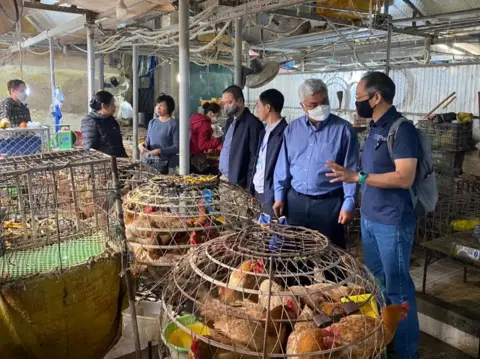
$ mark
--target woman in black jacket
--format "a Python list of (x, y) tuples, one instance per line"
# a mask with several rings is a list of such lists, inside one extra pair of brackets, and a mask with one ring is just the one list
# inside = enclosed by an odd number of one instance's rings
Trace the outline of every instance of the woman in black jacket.
[(106, 91), (100, 91), (93, 96), (90, 102), (90, 106), (93, 111), (88, 114), (87, 117), (82, 120), (81, 129), (83, 141), (83, 147), (86, 149), (94, 149), (114, 157), (128, 157), (125, 150), (123, 143), (119, 125), (114, 116), (116, 109), (113, 95)]

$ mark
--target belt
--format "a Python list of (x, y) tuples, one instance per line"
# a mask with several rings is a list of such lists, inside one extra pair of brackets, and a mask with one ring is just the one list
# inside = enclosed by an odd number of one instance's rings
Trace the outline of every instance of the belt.
[(325, 199), (341, 197), (345, 196), (344, 195), (344, 193), (343, 188), (339, 188), (327, 193), (318, 195), (309, 195), (297, 192), (295, 189), (291, 188), (292, 191), (296, 194), (302, 197), (318, 200)]

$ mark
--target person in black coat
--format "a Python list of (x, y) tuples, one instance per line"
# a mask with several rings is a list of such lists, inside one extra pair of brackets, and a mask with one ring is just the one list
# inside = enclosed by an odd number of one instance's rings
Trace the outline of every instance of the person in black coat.
[(263, 129), (263, 125), (258, 118), (253, 115), (245, 105), (245, 101), (243, 93), (240, 87), (236, 86), (230, 86), (222, 93), (222, 100), (225, 112), (229, 117), (226, 123), (222, 149), (220, 157), (219, 169), (223, 177), (227, 179), (230, 183), (238, 185), (243, 188), (247, 189), (252, 177), (253, 171), (256, 161), (256, 155), (260, 133)]
[(94, 149), (114, 157), (128, 157), (124, 147), (119, 125), (114, 116), (116, 109), (113, 95), (106, 91), (100, 91), (93, 96), (90, 102), (90, 106), (92, 110), (82, 121), (81, 125), (81, 129), (84, 149)]
[(253, 172), (253, 176), (249, 188), (250, 193), (262, 204), (262, 211), (274, 218), (273, 206), (274, 202), (274, 189), (273, 184), (275, 168), (279, 153), (283, 143), (283, 134), (285, 129), (288, 125), (285, 119), (281, 115), (284, 103), (284, 97), (281, 92), (275, 89), (269, 89), (260, 94), (257, 104), (257, 112), (261, 121), (265, 123), (266, 127), (260, 134), (259, 144), (256, 156), (256, 164)]

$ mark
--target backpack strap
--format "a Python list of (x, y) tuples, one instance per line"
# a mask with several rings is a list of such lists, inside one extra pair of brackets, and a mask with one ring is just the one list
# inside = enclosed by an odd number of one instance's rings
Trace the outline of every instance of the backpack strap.
[[(391, 158), (392, 162), (394, 162), (393, 155), (393, 147), (397, 136), (398, 130), (403, 123), (412, 123), (413, 125), (413, 122), (409, 120), (402, 116), (395, 120), (395, 121), (390, 128), (389, 131), (388, 135), (387, 140), (388, 151)], [(411, 187), (409, 190), (413, 205), (415, 209), (415, 207), (417, 203), (417, 197), (415, 193)], [(417, 169), (418, 171), (418, 167), (417, 165)]]

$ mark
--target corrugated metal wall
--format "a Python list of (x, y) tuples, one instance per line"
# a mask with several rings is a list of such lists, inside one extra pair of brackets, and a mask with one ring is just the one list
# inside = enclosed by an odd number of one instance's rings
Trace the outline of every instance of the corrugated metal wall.
[[(400, 111), (410, 115), (406, 116), (416, 121), (438, 104), (441, 100), (454, 91), (457, 93), (457, 100), (445, 109), (438, 112), (470, 112), (478, 116), (479, 112), (477, 94), (480, 89), (480, 65), (466, 65), (462, 66), (429, 67), (393, 70), (390, 74), (397, 86), (397, 92), (394, 103)], [(304, 80), (311, 77), (320, 78), (325, 81), (329, 88), (329, 95), (332, 109), (338, 109), (337, 91), (344, 91), (342, 107), (353, 111), (355, 99), (355, 88), (364, 71), (353, 71), (349, 72), (324, 73), (314, 74), (283, 74), (278, 76), (265, 87), (257, 89), (248, 89), (247, 100), (252, 107), (261, 92), (269, 88), (275, 88), (282, 92), (286, 99), (284, 114), (288, 120), (293, 120), (302, 114), (297, 89)], [(352, 120), (352, 112), (341, 114), (346, 119)]]

